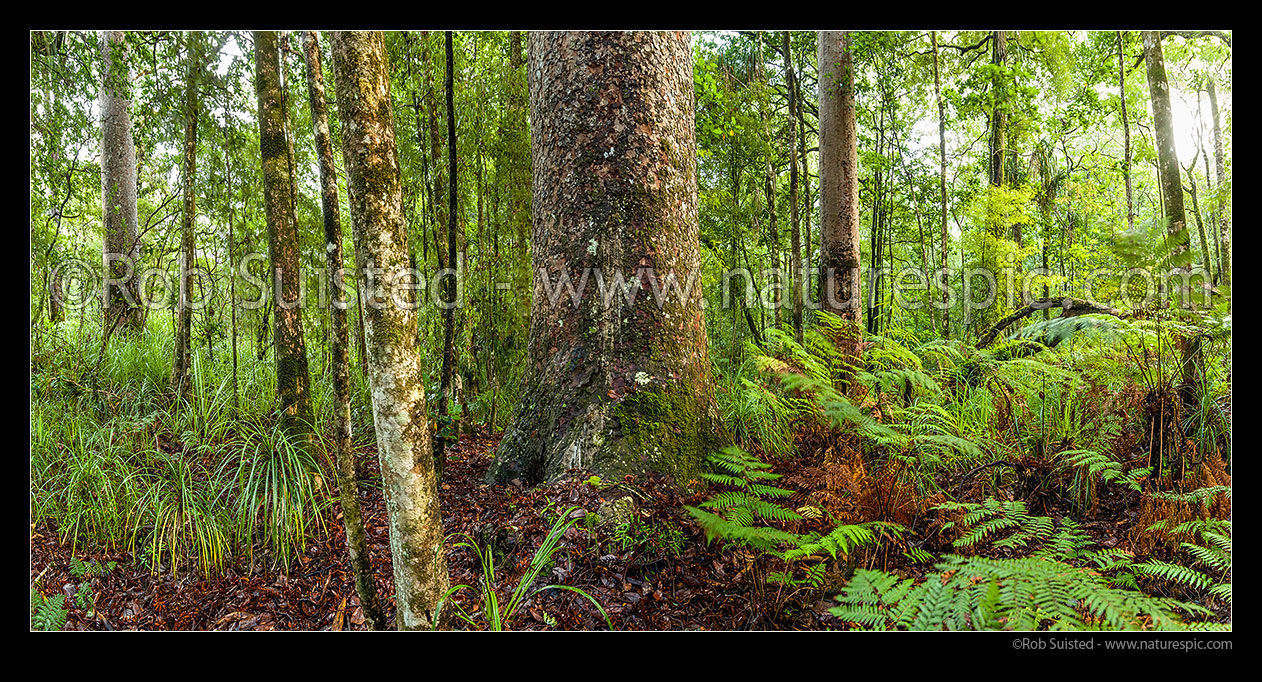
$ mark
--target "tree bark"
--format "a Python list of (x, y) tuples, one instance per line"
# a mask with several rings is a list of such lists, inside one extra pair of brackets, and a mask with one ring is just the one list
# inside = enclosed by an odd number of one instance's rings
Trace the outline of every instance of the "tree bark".
[[(1177, 154), (1167, 79), (1159, 34), (1155, 31), (1144, 31), (1143, 36), (1147, 73), (1151, 94), (1155, 137), (1158, 157), (1159, 178), (1163, 199), (1163, 216), (1167, 223), (1168, 234), (1176, 241), (1171, 255), (1178, 255), (1188, 250), (1190, 241), (1187, 235), (1180, 170)], [(1180, 392), (1185, 405), (1195, 406), (1200, 381), (1199, 356), (1199, 340), (1180, 335), (1179, 345), (1182, 352)], [(1181, 306), (1191, 305), (1190, 292), (1184, 286), (1179, 293)], [(1185, 272), (1191, 271), (1189, 267), (1182, 267)]]
[(177, 320), (171, 382), (171, 388), (179, 396), (188, 400), (193, 396), (190, 378), (192, 319), (190, 271), (195, 263), (196, 180), (197, 172), (196, 159), (199, 112), (200, 108), (199, 77), (204, 64), (202, 53), (203, 39), (197, 32), (185, 33), (186, 64), (186, 89), (184, 106), (185, 128), (182, 179), (183, 209), (179, 266), (179, 288), (177, 306)]
[(935, 99), (938, 110), (939, 144), (939, 172), (941, 225), (940, 266), (943, 278), (942, 282), (942, 338), (950, 338), (949, 296), (948, 253), (948, 200), (946, 172), (946, 149), (945, 134), (946, 130), (945, 103), (941, 93), (941, 76), (936, 31), (932, 31), (931, 36), (934, 63)]
[(310, 380), (303, 331), (300, 295), (301, 281), (299, 239), (294, 207), (295, 185), (292, 154), (288, 138), (288, 114), (279, 48), (279, 35), (273, 31), (255, 31), (256, 87), (259, 112), (259, 132), (265, 207), (269, 241), (269, 257), (272, 268), (272, 292), (275, 299), (274, 324), (274, 351), (276, 367), (277, 397), (287, 429), (293, 434), (309, 431), (311, 418)]
[[(819, 95), (819, 173), (821, 216), (820, 233), (821, 308), (854, 325), (844, 331), (837, 344), (846, 364), (858, 361), (862, 315), (860, 305), (860, 224), (858, 186), (858, 164), (853, 62), (850, 33), (842, 31), (820, 31), (818, 35)], [(848, 382), (850, 373), (844, 370), (838, 378)]]
[[(992, 82), (995, 92), (993, 92), (994, 104), (992, 109), (991, 124), (989, 169), (990, 185), (998, 187), (1005, 184), (1004, 158), (1006, 153), (1006, 115), (1002, 77), (996, 76)], [(1006, 31), (993, 31), (993, 45), (992, 64), (1002, 69), (1005, 65), (1007, 54)]]
[[(396, 619), (399, 629), (423, 629), (439, 625), (437, 608), (449, 585), (440, 508), (426, 409), (423, 376), (414, 346), (418, 319), (411, 305), (399, 305), (400, 293), (389, 285), (409, 266), (408, 230), (403, 212), (400, 176), (385, 43), (381, 32), (333, 32), (332, 37), (333, 68), (340, 112), (344, 123), (343, 142), (360, 287), (370, 300), (366, 313), (369, 376), (375, 428), (387, 509), (396, 595)], [(378, 269), (383, 277), (369, 275), (369, 267)]]
[(790, 163), (790, 216), (791, 228), (789, 264), (792, 284), (791, 299), (793, 308), (792, 321), (796, 343), (803, 344), (802, 308), (803, 302), (801, 247), (801, 229), (798, 200), (798, 158), (795, 151), (797, 119), (797, 87), (792, 55), (789, 31), (783, 31), (782, 42), (789, 112), (788, 144)]
[[(683, 481), (695, 473), (710, 447), (715, 420), (712, 382), (698, 271), (700, 263), (692, 59), (686, 32), (531, 32), (528, 39), (533, 180), (533, 240), (534, 291), (527, 365), (517, 412), (502, 441), (488, 477), (493, 481), (557, 479), (574, 467), (614, 476), (660, 469)], [(580, 292), (571, 297), (564, 291), (564, 277)], [(625, 289), (618, 285), (626, 271), (634, 271)]]
[(1125, 65), (1123, 59), (1124, 35), (1123, 31), (1118, 31), (1119, 88), (1121, 105), (1121, 113), (1124, 136), (1124, 154), (1123, 171), (1126, 194), (1126, 213), (1128, 230), (1134, 231), (1134, 222), (1135, 216), (1133, 200), (1133, 180), (1131, 172), (1131, 139), (1126, 101), (1126, 78)]
[(328, 116), (318, 34), (314, 30), (304, 33), (304, 52), (309, 100), (319, 167), (327, 273), (332, 292), (330, 311), (332, 331), (331, 366), (333, 389), (334, 442), (340, 499), (348, 553), (355, 580), (356, 591), (368, 625), (373, 630), (385, 630), (386, 622), (375, 586), (360, 502), (355, 463), (351, 445), (352, 428), (350, 410), (349, 329), (342, 262), (342, 234), (336, 172)]
[[(773, 142), (769, 120), (764, 101), (760, 101), (760, 112), (767, 149), (764, 159), (765, 166), (764, 189), (767, 203), (770, 249), (777, 284), (773, 289), (773, 314), (774, 326), (778, 326), (780, 318), (782, 281), (783, 274), (780, 270), (780, 247), (776, 207), (776, 189), (778, 184), (775, 169), (772, 160)], [(762, 33), (758, 32), (758, 62), (759, 74), (765, 87), (769, 87), (764, 65)]]
[(1215, 176), (1215, 184), (1220, 198), (1215, 204), (1220, 230), (1220, 257), (1219, 270), (1221, 282), (1227, 285), (1230, 281), (1231, 259), (1229, 221), (1228, 212), (1223, 209), (1224, 199), (1226, 195), (1226, 181), (1223, 142), (1221, 132), (1215, 82), (1210, 78), (1207, 83), (1207, 88), (1211, 111), (1214, 142)]
[[(449, 173), (446, 236), (447, 267), (456, 270), (457, 189), (458, 185), (457, 172), (456, 124), (454, 109), (454, 60), (452, 40), (452, 32), (446, 30), (444, 34), (445, 42), (446, 68), (444, 82), (447, 122), (447, 140)], [(440, 403), (438, 407), (438, 429), (450, 429), (449, 418), (455, 360), (454, 343), (456, 283), (453, 276), (443, 278), (443, 298), (446, 304), (443, 310), (443, 326), (444, 330), (440, 384)], [(440, 436), (435, 441), (438, 474), (441, 481), (444, 452), (447, 442), (447, 436)]]
[(103, 31), (100, 37), (101, 58), (103, 63), (99, 102), (101, 113), (102, 144), (101, 149), (102, 211), (104, 226), (103, 265), (113, 283), (107, 286), (103, 296), (104, 324), (106, 330), (118, 328), (128, 332), (138, 332), (144, 327), (145, 309), (141, 304), (136, 276), (139, 265), (136, 156), (127, 93), (130, 76), (127, 66), (127, 53), (123, 31)]

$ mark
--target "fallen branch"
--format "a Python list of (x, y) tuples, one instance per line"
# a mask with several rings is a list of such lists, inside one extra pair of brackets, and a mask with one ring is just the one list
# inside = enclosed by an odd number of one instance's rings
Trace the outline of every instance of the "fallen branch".
[(1105, 305), (1082, 299), (1065, 297), (1063, 298), (1047, 298), (1037, 299), (1000, 321), (978, 341), (977, 348), (985, 348), (992, 344), (998, 335), (1005, 329), (1014, 323), (1039, 311), (1054, 308), (1061, 308), (1060, 318), (1064, 318), (1090, 314), (1105, 314), (1120, 318), (1127, 317), (1126, 313)]

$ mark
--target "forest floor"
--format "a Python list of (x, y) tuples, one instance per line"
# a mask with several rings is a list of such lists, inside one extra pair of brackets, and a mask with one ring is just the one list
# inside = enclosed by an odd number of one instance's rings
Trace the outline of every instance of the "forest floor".
[[(558, 515), (572, 508), (577, 523), (565, 533), (553, 562), (536, 584), (563, 584), (583, 589), (604, 607), (614, 630), (768, 630), (846, 629), (848, 625), (827, 612), (849, 566), (833, 566), (821, 586), (788, 588), (765, 581), (767, 569), (748, 551), (708, 542), (683, 508), (706, 499), (702, 491), (681, 492), (667, 480), (595, 481), (583, 472), (559, 482), (529, 488), (483, 483), (499, 437), (466, 434), (449, 452), (440, 495), (452, 585), (471, 585), (453, 597), (479, 623), (481, 566), (476, 553), (462, 544), (471, 540), (495, 553), (495, 584), (501, 600), (517, 586), (534, 553)], [(365, 628), (346, 554), (340, 508), (334, 495), (323, 533), (310, 542), (304, 555), (286, 570), (259, 553), (250, 572), (248, 557), (236, 557), (219, 576), (204, 577), (191, 569), (155, 573), (125, 551), (93, 551), (79, 547), (78, 561), (118, 563), (112, 571), (90, 578), (96, 606), (91, 612), (73, 605), (79, 579), (71, 573), (72, 546), (58, 542), (56, 530), (45, 523), (31, 528), (31, 579), (47, 586), (62, 586), (71, 609), (65, 629), (244, 630), (348, 630)], [(374, 450), (366, 447), (359, 452), (362, 502), (377, 586), (393, 619), (393, 588), (386, 516)], [(590, 602), (572, 591), (553, 589), (530, 598), (507, 627), (526, 630), (604, 629), (604, 617)], [(807, 441), (804, 456), (776, 461), (775, 471), (785, 475), (776, 484), (795, 491), (789, 505), (813, 504), (829, 485), (824, 473), (828, 447)], [(1137, 521), (1134, 501), (1105, 496), (1090, 515), (1074, 517), (1100, 547), (1125, 547)], [(949, 543), (936, 535), (942, 522), (920, 512), (902, 520), (914, 545), (936, 554), (949, 551)], [(887, 547), (859, 558), (864, 565), (920, 578), (932, 564), (915, 564), (900, 549)], [(601, 525), (587, 515), (611, 500), (630, 495), (636, 500), (634, 523)], [(1058, 519), (1070, 513), (1056, 499), (1041, 499), (1037, 490), (1014, 491), (1036, 512)], [(880, 490), (879, 479), (868, 477), (889, 515), (898, 517), (897, 489)], [(981, 498), (981, 487), (969, 485), (959, 499)], [(963, 487), (973, 478), (941, 483)], [(453, 627), (468, 626), (452, 617)]]

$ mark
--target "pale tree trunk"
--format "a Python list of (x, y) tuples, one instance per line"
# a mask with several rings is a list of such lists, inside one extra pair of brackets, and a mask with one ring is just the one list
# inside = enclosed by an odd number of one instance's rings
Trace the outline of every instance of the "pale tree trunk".
[(308, 362), (306, 357), (300, 297), (300, 257), (298, 232), (294, 208), (295, 184), (288, 132), (288, 110), (282, 76), (278, 34), (273, 31), (256, 31), (254, 35), (256, 68), (256, 88), (259, 112), (259, 132), (265, 207), (268, 229), (272, 295), (275, 300), (274, 325), (274, 347), (278, 401), (288, 428), (295, 433), (308, 431), (311, 418)]
[(143, 328), (145, 309), (139, 300), (136, 273), (139, 255), (136, 160), (130, 113), (130, 101), (127, 96), (130, 78), (127, 62), (127, 52), (122, 31), (104, 31), (100, 37), (102, 72), (99, 100), (102, 137), (101, 156), (102, 212), (104, 225), (103, 260), (105, 271), (113, 281), (102, 298), (106, 334), (117, 328), (130, 332), (138, 332)]
[[(1163, 198), (1163, 216), (1167, 223), (1168, 234), (1176, 241), (1171, 255), (1177, 255), (1189, 250), (1189, 240), (1185, 229), (1186, 221), (1180, 171), (1177, 153), (1167, 78), (1159, 34), (1155, 31), (1144, 31), (1143, 36), (1147, 73), (1151, 95), (1161, 191)], [(1180, 335), (1179, 344), (1182, 353), (1181, 364), (1182, 381), (1180, 390), (1185, 406), (1195, 406), (1200, 378), (1199, 362), (1200, 350), (1199, 338)], [(1178, 294), (1182, 306), (1191, 305), (1191, 292), (1182, 285)], [(1186, 273), (1190, 268), (1178, 268)]]
[(1219, 265), (1220, 281), (1224, 284), (1230, 283), (1231, 265), (1231, 256), (1228, 212), (1224, 210), (1226, 191), (1226, 180), (1224, 154), (1215, 82), (1208, 78), (1207, 88), (1211, 111), (1214, 142), (1215, 174), (1215, 184), (1219, 198), (1214, 204), (1218, 217), (1221, 236), (1219, 240), (1220, 248), (1220, 261)]
[(796, 143), (797, 109), (797, 88), (790, 41), (790, 32), (784, 31), (782, 35), (782, 48), (784, 60), (789, 113), (788, 143), (790, 163), (790, 214), (791, 228), (789, 264), (792, 284), (791, 299), (793, 308), (792, 321), (796, 343), (803, 343), (802, 309), (803, 301), (801, 250), (801, 230), (798, 199), (798, 172), (797, 155), (794, 149)]
[[(533, 240), (534, 290), (527, 364), (516, 414), (500, 445), (488, 478), (496, 481), (557, 479), (575, 467), (614, 477), (661, 469), (683, 482), (695, 474), (712, 444), (715, 419), (712, 381), (699, 278), (699, 235), (692, 61), (688, 35), (680, 32), (531, 32), (527, 41), (533, 180)], [(570, 297), (562, 283), (567, 279), (580, 294)], [(611, 295), (601, 296), (598, 278)], [(618, 286), (624, 274), (629, 287)]]
[(945, 103), (941, 93), (941, 77), (937, 39), (935, 30), (931, 35), (934, 63), (935, 99), (938, 110), (939, 144), (939, 171), (941, 226), (940, 264), (943, 294), (942, 305), (942, 338), (950, 338), (949, 290), (950, 284), (948, 271), (948, 207), (946, 150), (945, 131), (946, 133)]
[(355, 580), (356, 591), (368, 625), (373, 630), (385, 629), (386, 623), (374, 582), (367, 539), (362, 517), (354, 456), (351, 447), (352, 428), (350, 410), (349, 329), (342, 263), (342, 235), (336, 173), (328, 117), (318, 33), (311, 31), (304, 34), (304, 50), (310, 107), (319, 166), (327, 272), (331, 288), (330, 315), (332, 326), (331, 369), (333, 388), (334, 443), (340, 498), (348, 552)]
[(192, 283), (190, 272), (195, 264), (196, 180), (197, 176), (196, 154), (197, 150), (198, 121), (200, 109), (199, 76), (203, 66), (203, 37), (196, 32), (187, 32), (185, 36), (186, 62), (186, 88), (184, 106), (185, 128), (182, 177), (183, 209), (179, 266), (179, 286), (174, 355), (170, 388), (179, 396), (189, 400), (192, 395), (190, 374), (191, 362), (192, 311), (190, 298)]
[(1126, 101), (1126, 77), (1123, 50), (1124, 43), (1122, 31), (1118, 31), (1119, 88), (1121, 105), (1121, 115), (1124, 134), (1124, 152), (1123, 171), (1126, 195), (1126, 213), (1128, 230), (1133, 231), (1135, 215), (1133, 201), (1133, 180), (1131, 172), (1131, 139)]
[[(365, 293), (369, 377), (377, 443), (387, 510), (396, 594), (396, 621), (399, 629), (422, 629), (439, 626), (437, 609), (449, 586), (439, 499), (426, 410), (424, 381), (414, 344), (418, 319), (400, 286), (411, 278), (397, 278), (409, 265), (408, 231), (403, 211), (400, 176), (385, 43), (381, 32), (333, 32), (332, 37), (333, 69), (343, 127), (343, 146), (361, 291)], [(381, 274), (372, 277), (366, 270), (372, 266)]]
[[(858, 163), (853, 63), (849, 31), (820, 31), (818, 35), (819, 95), (819, 172), (821, 215), (820, 232), (821, 308), (853, 324), (853, 328), (845, 329), (838, 345), (845, 363), (857, 363), (861, 338), (860, 243), (861, 232), (858, 189)], [(840, 380), (849, 381), (849, 371), (843, 371)]]

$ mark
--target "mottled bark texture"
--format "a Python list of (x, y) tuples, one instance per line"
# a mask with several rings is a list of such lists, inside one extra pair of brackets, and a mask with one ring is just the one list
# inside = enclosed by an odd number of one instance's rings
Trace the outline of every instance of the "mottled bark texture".
[[(534, 283), (528, 365), (516, 414), (503, 439), (488, 477), (493, 481), (555, 479), (578, 467), (613, 476), (659, 469), (681, 478), (694, 474), (708, 449), (716, 420), (699, 276), (699, 245), (692, 66), (688, 35), (676, 32), (532, 32), (528, 40), (533, 186), (532, 252)], [(553, 303), (548, 294), (567, 276), (577, 291), (587, 271), (586, 289), (576, 303), (562, 290)], [(679, 286), (660, 299), (653, 296), (654, 287), (665, 291), (672, 276)], [(608, 304), (599, 293), (600, 281), (611, 291)], [(628, 295), (613, 282), (626, 276)]]
[[(820, 31), (818, 35), (819, 93), (819, 138), (821, 223), (820, 234), (821, 263), (820, 298), (822, 308), (855, 325), (844, 330), (837, 346), (848, 363), (858, 361), (861, 323), (859, 268), (861, 268), (858, 164), (853, 62), (849, 31)], [(841, 379), (848, 380), (849, 371), (843, 371)]]
[(282, 81), (278, 33), (273, 31), (255, 31), (254, 36), (256, 68), (255, 80), (259, 114), (259, 132), (264, 192), (264, 205), (268, 230), (269, 257), (272, 268), (272, 295), (275, 300), (274, 331), (274, 349), (277, 378), (277, 398), (284, 418), (292, 432), (308, 430), (311, 419), (311, 406), (308, 363), (305, 350), (300, 300), (301, 279), (299, 241), (294, 205), (295, 187), (292, 154), (288, 140), (288, 110)]
[(415, 347), (417, 316), (411, 306), (397, 304), (407, 296), (388, 285), (388, 275), (369, 278), (368, 267), (395, 274), (406, 269), (409, 263), (408, 231), (404, 215), (385, 43), (381, 32), (333, 32), (332, 37), (333, 69), (343, 127), (343, 147), (361, 291), (368, 302), (365, 313), (369, 373), (375, 430), (388, 517), (396, 595), (396, 622), (400, 629), (424, 629), (436, 625), (438, 604), (449, 587), (439, 501), (425, 402), (423, 377)]
[(360, 503), (355, 462), (351, 446), (351, 430), (349, 371), (349, 328), (342, 262), (342, 239), (336, 171), (333, 155), (318, 34), (311, 31), (304, 33), (304, 51), (309, 102), (319, 166), (324, 234), (328, 279), (333, 288), (330, 302), (331, 334), (331, 366), (333, 393), (334, 446), (341, 506), (349, 557), (355, 579), (356, 591), (369, 627), (374, 630), (385, 629), (386, 623), (374, 581)]
[(182, 212), (179, 283), (177, 306), (177, 319), (171, 381), (171, 388), (179, 396), (189, 399), (192, 395), (190, 375), (192, 323), (191, 288), (193, 283), (190, 274), (195, 262), (196, 181), (197, 173), (196, 153), (200, 105), (199, 76), (204, 65), (203, 50), (203, 36), (196, 32), (187, 32), (185, 36), (185, 81), (184, 120), (185, 126), (182, 175)]
[(136, 158), (130, 115), (130, 101), (127, 96), (130, 81), (123, 31), (104, 31), (100, 37), (102, 72), (99, 100), (102, 138), (101, 157), (102, 208), (104, 226), (103, 265), (110, 279), (103, 296), (104, 325), (107, 330), (116, 329), (137, 332), (143, 328), (145, 307), (139, 301), (136, 273), (139, 255)]

